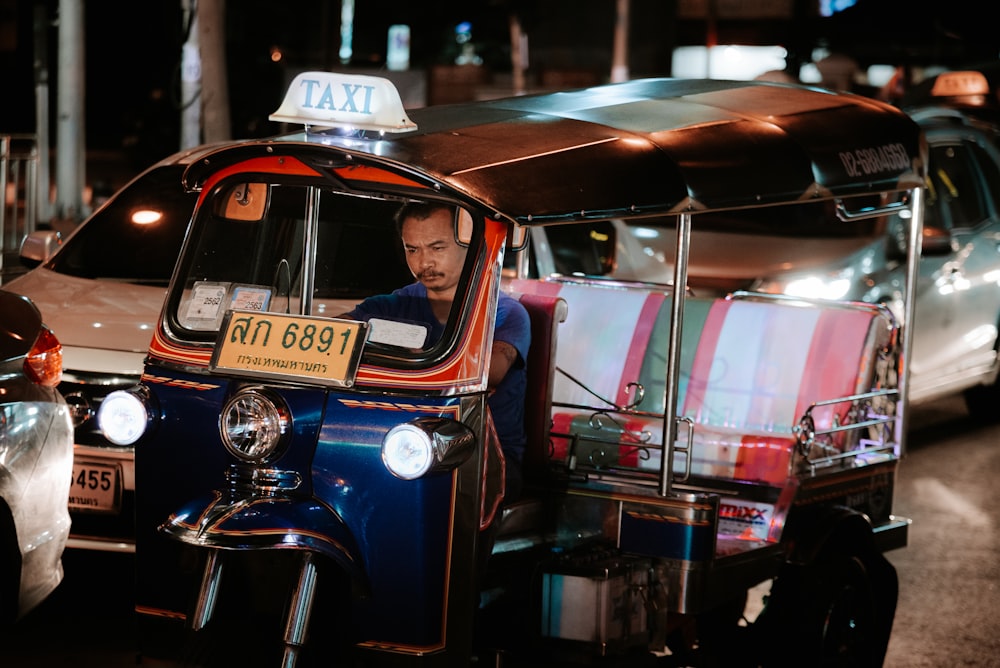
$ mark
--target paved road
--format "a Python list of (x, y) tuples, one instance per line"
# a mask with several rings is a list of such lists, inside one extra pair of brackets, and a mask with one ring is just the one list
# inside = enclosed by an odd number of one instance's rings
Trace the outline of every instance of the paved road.
[(68, 551), (64, 556), (65, 579), (53, 595), (12, 629), (0, 635), (0, 668), (131, 668), (142, 665), (134, 645), (133, 598), (133, 555), (125, 555)]
[(913, 519), (908, 547), (888, 554), (900, 575), (900, 595), (885, 668), (1000, 667), (1000, 469), (1000, 426), (977, 428), (969, 424), (961, 402), (954, 401), (933, 410), (926, 408), (913, 412), (908, 453), (899, 471), (896, 512)]
[[(971, 425), (959, 401), (913, 412), (908, 456), (903, 461), (897, 482), (896, 512), (913, 520), (908, 547), (888, 554), (900, 575), (900, 599), (885, 668), (1000, 667), (1000, 506), (997, 502), (1000, 474), (1000, 426), (978, 427)], [(13, 632), (0, 635), (0, 668), (168, 668), (141, 661), (135, 649), (132, 618), (131, 557), (123, 555), (92, 555), (71, 552), (66, 558), (66, 581), (49, 601), (21, 622)]]

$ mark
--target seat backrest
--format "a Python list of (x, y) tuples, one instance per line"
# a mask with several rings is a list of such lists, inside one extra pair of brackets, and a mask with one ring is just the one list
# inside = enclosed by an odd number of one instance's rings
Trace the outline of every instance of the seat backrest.
[(552, 404), (552, 391), (555, 375), (558, 324), (566, 320), (568, 309), (566, 301), (560, 297), (535, 294), (521, 294), (518, 298), (529, 314), (531, 325), (531, 342), (526, 363), (527, 383), (525, 402), (524, 426), (527, 438), (523, 467), (525, 481), (529, 483), (542, 479), (548, 469)]
[[(794, 430), (807, 408), (820, 431), (857, 421), (854, 401), (830, 402), (883, 386), (881, 356), (895, 336), (887, 315), (871, 305), (828, 303), (806, 306), (778, 298), (711, 299), (690, 297), (686, 300), (680, 353), (676, 411), (694, 422), (694, 443), (691, 470), (694, 475), (782, 484), (788, 477), (796, 443)], [(556, 462), (568, 460), (575, 436), (574, 462), (655, 470), (660, 468), (658, 444), (662, 441), (666, 358), (670, 328), (670, 296), (659, 291), (622, 286), (563, 282), (526, 281), (512, 286), (518, 293), (542, 294), (567, 301), (567, 319), (560, 335), (552, 393), (554, 423), (546, 441), (547, 450), (535, 450), (532, 456), (550, 456)], [(646, 390), (637, 415), (600, 416), (601, 406), (627, 406), (637, 397), (630, 389), (637, 384)], [(836, 432), (831, 446), (844, 453), (863, 435), (862, 430)]]

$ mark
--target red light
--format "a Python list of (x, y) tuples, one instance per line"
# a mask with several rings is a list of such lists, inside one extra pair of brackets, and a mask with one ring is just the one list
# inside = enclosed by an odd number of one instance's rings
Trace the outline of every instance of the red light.
[(31, 350), (28, 354), (24, 363), (24, 369), (27, 376), (36, 383), (49, 387), (56, 387), (62, 379), (62, 345), (51, 330), (43, 327)]

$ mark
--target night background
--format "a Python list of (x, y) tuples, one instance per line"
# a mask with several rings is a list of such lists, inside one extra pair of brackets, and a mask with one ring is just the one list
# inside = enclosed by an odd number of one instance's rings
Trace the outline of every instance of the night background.
[[(997, 60), (1000, 38), (982, 6), (972, 0), (864, 0), (830, 17), (819, 17), (817, 0), (792, 0), (792, 18), (710, 22), (679, 17), (679, 8), (698, 4), (697, 0), (631, 0), (629, 67), (631, 77), (669, 76), (674, 47), (715, 43), (782, 45), (788, 50), (789, 67), (808, 60), (816, 45), (851, 55), (863, 67), (873, 63), (958, 66), (968, 63)], [(589, 73), (600, 83), (611, 67), (615, 0), (448, 0), (431, 3), (356, 0), (352, 68), (384, 70), (389, 25), (410, 25), (410, 68), (417, 70), (455, 61), (455, 25), (467, 20), (472, 25), (472, 40), (486, 72), (500, 76), (510, 73), (509, 14), (516, 11), (530, 42), (530, 72), (537, 76), (546, 71)], [(91, 0), (85, 3), (86, 140), (88, 149), (129, 150), (138, 169), (178, 148), (180, 97), (179, 67), (185, 33), (181, 0), (162, 1)], [(321, 0), (229, 0), (226, 7), (226, 48), (233, 137), (267, 136), (279, 130), (265, 118), (277, 107), (290, 71), (340, 68), (340, 2)], [(36, 40), (46, 38), (51, 116), (56, 114), (58, 1), (0, 0), (0, 69), (3, 73), (0, 133), (34, 133), (34, 89)], [(280, 63), (271, 62), (275, 48), (283, 53)], [(32, 25), (40, 18), (46, 26), (41, 32)]]

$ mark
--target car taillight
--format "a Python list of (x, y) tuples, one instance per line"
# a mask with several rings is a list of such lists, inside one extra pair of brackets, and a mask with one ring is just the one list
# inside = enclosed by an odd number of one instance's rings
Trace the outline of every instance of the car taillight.
[(61, 380), (63, 368), (62, 363), (62, 346), (55, 334), (47, 328), (43, 327), (38, 336), (24, 363), (24, 370), (27, 376), (33, 381), (44, 386), (53, 387), (57, 386)]

